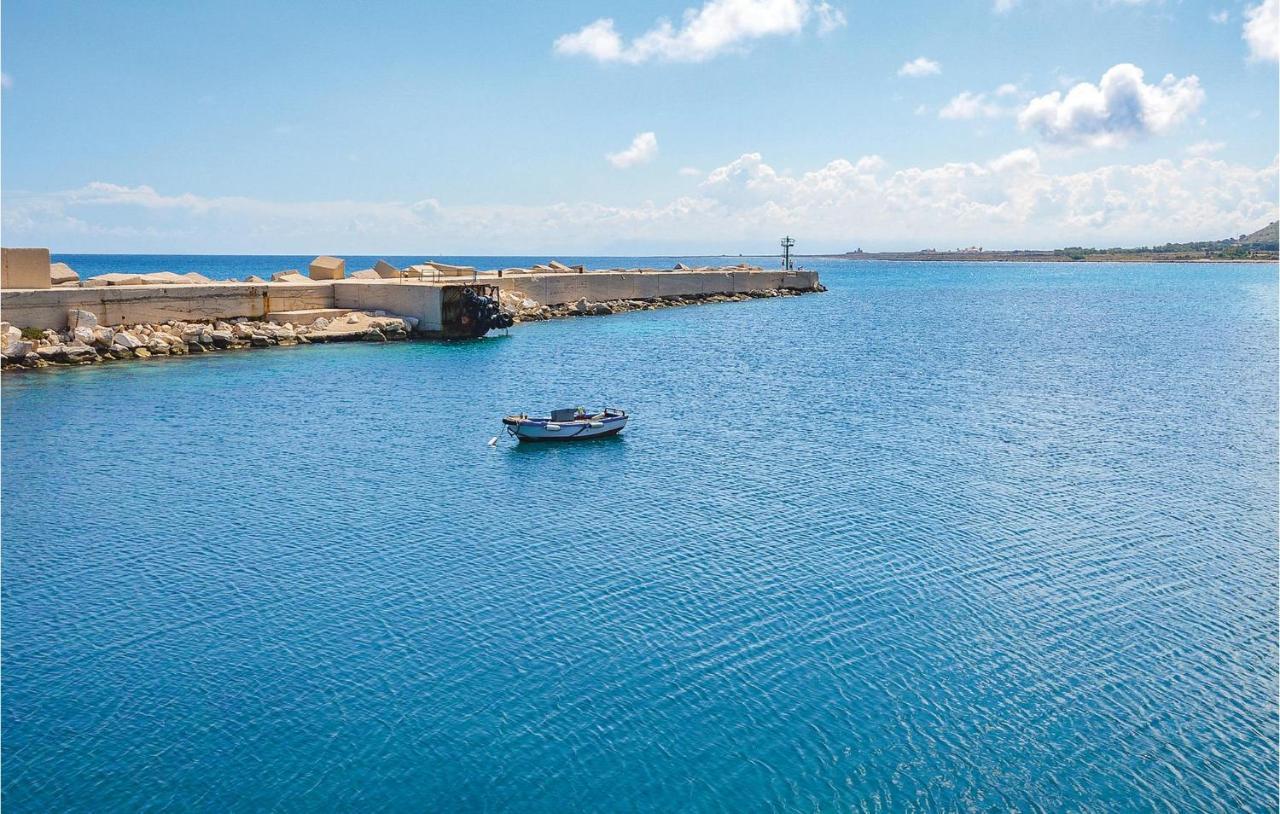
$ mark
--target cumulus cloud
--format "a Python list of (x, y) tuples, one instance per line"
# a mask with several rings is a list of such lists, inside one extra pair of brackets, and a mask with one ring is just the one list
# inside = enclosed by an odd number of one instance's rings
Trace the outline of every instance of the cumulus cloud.
[(941, 68), (940, 62), (921, 56), (907, 62), (902, 65), (897, 71), (897, 75), (901, 77), (910, 77), (914, 78), (940, 74)]
[(1191, 75), (1181, 79), (1168, 74), (1157, 84), (1145, 84), (1143, 70), (1128, 63), (1115, 65), (1103, 75), (1098, 85), (1086, 82), (1075, 85), (1065, 95), (1057, 91), (1032, 99), (1017, 117), (1022, 129), (1034, 129), (1047, 142), (1070, 146), (1110, 147), (1124, 144), (1134, 139), (1167, 132), (1197, 110), (1205, 98), (1197, 76)]
[(990, 101), (986, 94), (965, 91), (955, 96), (944, 106), (939, 110), (938, 117), (944, 119), (961, 119), (992, 118), (1002, 115), (1006, 110)]
[(624, 169), (651, 161), (657, 155), (658, 145), (655, 132), (649, 131), (635, 135), (629, 147), (618, 152), (606, 154), (605, 158), (616, 168)]
[(685, 9), (679, 28), (663, 17), (652, 28), (628, 42), (619, 34), (611, 18), (597, 19), (575, 32), (563, 35), (554, 41), (553, 51), (568, 56), (585, 56), (600, 62), (639, 64), (651, 61), (672, 62), (701, 62), (764, 37), (799, 33), (811, 21), (816, 20), (818, 34), (826, 34), (846, 24), (844, 13), (824, 0), (816, 3), (811, 0), (708, 0), (698, 9)]
[(848, 246), (915, 247), (981, 244), (990, 246), (1135, 245), (1220, 237), (1248, 231), (1277, 218), (1277, 162), (1259, 169), (1204, 156), (1062, 173), (1051, 172), (1034, 149), (1021, 149), (983, 161), (894, 169), (878, 156), (834, 160), (812, 171), (793, 173), (778, 170), (757, 153), (747, 153), (709, 172), (693, 192), (662, 202), (615, 206), (584, 202), (529, 206), (502, 204), (451, 206), (431, 198), (407, 202), (316, 201), (294, 202), (162, 193), (150, 187), (95, 183), (68, 191), (39, 194), (6, 192), (2, 229), (15, 244), (48, 245), (59, 251), (157, 251), (307, 253), (322, 246), (352, 253), (679, 253), (712, 249), (746, 251), (767, 249), (777, 234), (801, 228), (814, 250), (842, 250)]
[(1248, 46), (1250, 59), (1258, 61), (1280, 61), (1280, 0), (1263, 0), (1262, 2), (1245, 10), (1245, 22), (1242, 35)]
[(1206, 140), (1195, 143), (1186, 147), (1184, 151), (1187, 155), (1195, 157), (1205, 157), (1213, 155), (1221, 151), (1226, 146), (1225, 142), (1219, 141), (1210, 141)]
[(1025, 100), (1030, 96), (1013, 83), (1003, 83), (990, 93), (965, 91), (955, 96), (937, 112), (940, 119), (967, 120), (1017, 115), (1017, 104), (1019, 100)]

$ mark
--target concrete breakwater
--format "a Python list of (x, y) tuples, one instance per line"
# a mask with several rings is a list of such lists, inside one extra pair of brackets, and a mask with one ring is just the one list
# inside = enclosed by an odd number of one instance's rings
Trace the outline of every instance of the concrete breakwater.
[[(330, 318), (322, 316), (307, 325), (248, 319), (193, 321), (172, 320), (157, 324), (101, 326), (90, 312), (71, 313), (68, 318), (76, 326), (63, 331), (25, 329), (0, 321), (0, 361), (6, 370), (89, 364), (119, 360), (206, 353), (218, 351), (353, 341), (384, 342), (410, 339), (418, 321), (411, 317), (400, 318), (377, 311), (341, 313)], [(804, 292), (791, 289), (767, 289), (727, 295), (720, 294), (673, 296), (652, 300), (620, 300), (549, 305), (540, 304), (516, 292), (503, 292), (503, 303), (510, 308), (516, 323), (561, 318), (598, 316), (671, 307), (746, 301), (752, 299), (799, 295)]]
[[(345, 278), (341, 259), (322, 257), (312, 266), (310, 279), (292, 271), (275, 275), (272, 281), (232, 282), (148, 281), (137, 275), (103, 275), (112, 279), (72, 280), (53, 286), (0, 290), (0, 337), (5, 367), (32, 367), (252, 347), (361, 339), (379, 341), (413, 336), (445, 338), (479, 334), (468, 323), (467, 303), (477, 293), (490, 297), (516, 322), (567, 316), (589, 316), (680, 305), (735, 301), (824, 290), (813, 271), (767, 271), (756, 267), (647, 269), (593, 271), (552, 262), (546, 266), (488, 272), (436, 263), (397, 269), (385, 263)], [(384, 324), (370, 331), (364, 323), (381, 319)]]

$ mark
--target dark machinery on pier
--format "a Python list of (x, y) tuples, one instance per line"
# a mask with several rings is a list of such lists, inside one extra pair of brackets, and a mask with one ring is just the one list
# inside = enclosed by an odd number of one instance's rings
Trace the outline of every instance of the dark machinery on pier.
[(447, 286), (443, 292), (442, 313), (443, 334), (447, 337), (481, 337), (491, 330), (510, 328), (514, 323), (513, 315), (501, 309), (499, 296), (500, 290), (497, 286), (484, 284), (474, 284), (466, 286)]

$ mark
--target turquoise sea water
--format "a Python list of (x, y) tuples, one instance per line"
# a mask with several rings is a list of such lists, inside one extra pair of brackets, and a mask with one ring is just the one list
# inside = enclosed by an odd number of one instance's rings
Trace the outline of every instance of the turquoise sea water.
[[(3, 803), (7, 811), (991, 811), (1276, 811), (1277, 274), (1275, 267), (823, 263), (827, 294), (533, 324), (482, 341), (274, 349), (3, 376)], [(504, 412), (608, 401), (633, 410), (635, 421), (619, 439), (572, 446), (486, 446)]]

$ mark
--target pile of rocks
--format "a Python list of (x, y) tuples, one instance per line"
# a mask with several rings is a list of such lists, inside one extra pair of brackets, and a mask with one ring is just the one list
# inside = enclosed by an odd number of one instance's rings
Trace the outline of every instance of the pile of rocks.
[[(519, 292), (509, 291), (502, 292), (502, 303), (504, 308), (513, 313), (516, 322), (530, 322), (562, 317), (595, 316), (679, 306), (732, 302), (775, 297), (795, 296), (809, 292), (788, 288), (754, 290), (733, 294), (696, 294), (662, 297), (651, 299), (631, 299), (591, 302), (584, 298), (572, 303), (553, 305), (542, 305)], [(826, 291), (825, 287), (820, 285), (813, 291)]]
[(53, 365), (74, 365), (124, 359), (137, 359), (244, 348), (299, 345), (317, 342), (407, 340), (417, 321), (388, 316), (382, 312), (367, 313), (353, 312), (333, 320), (320, 319), (308, 327), (239, 318), (233, 320), (187, 321), (171, 320), (161, 323), (107, 326), (100, 325), (93, 313), (74, 309), (68, 312), (69, 329), (64, 331), (20, 329), (7, 323), (0, 323), (0, 360), (5, 368), (35, 368)]

